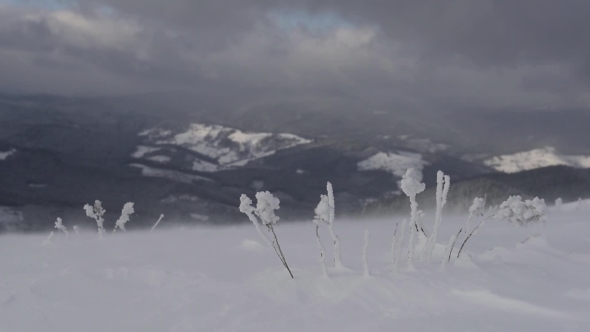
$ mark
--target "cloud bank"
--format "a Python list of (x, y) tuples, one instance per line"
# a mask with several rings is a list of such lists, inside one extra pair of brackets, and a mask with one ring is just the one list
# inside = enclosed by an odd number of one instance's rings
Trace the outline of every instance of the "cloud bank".
[(339, 91), (386, 106), (403, 104), (432, 109), (542, 109), (587, 108), (590, 104), (590, 44), (585, 41), (590, 24), (586, 14), (590, 12), (590, 2), (583, 0), (522, 0), (452, 0), (448, 1), (424, 0), (360, 1), (340, 0), (310, 1), (232, 0), (224, 1), (144, 0), (0, 1), (0, 91), (22, 93), (45, 93), (69, 95), (113, 95), (175, 90), (197, 90), (208, 86), (225, 87), (229, 90), (252, 89), (263, 91), (282, 89), (289, 91)]

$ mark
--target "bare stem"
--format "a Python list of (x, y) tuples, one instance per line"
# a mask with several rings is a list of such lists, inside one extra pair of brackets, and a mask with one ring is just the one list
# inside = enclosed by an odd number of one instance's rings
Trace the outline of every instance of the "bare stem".
[(472, 231), (466, 238), (461, 246), (457, 255), (457, 257), (458, 259), (466, 243), (472, 235), (474, 235), (477, 230), (482, 226), (489, 217), (484, 219), (483, 219), (478, 226), (473, 229)]
[(463, 230), (463, 228), (461, 228), (458, 232), (456, 236), (455, 237), (454, 241), (453, 241), (451, 246), (450, 247), (448, 258), (448, 262), (450, 262), (451, 257), (454, 246), (456, 243), (458, 238)]
[(275, 251), (279, 257), (284, 266), (288, 271), (291, 277), (291, 278), (295, 279), (287, 263), (283, 253), (282, 252), (279, 242), (273, 227), (271, 226), (273, 225), (268, 225), (268, 227), (273, 234), (274, 238), (274, 243), (276, 244)]

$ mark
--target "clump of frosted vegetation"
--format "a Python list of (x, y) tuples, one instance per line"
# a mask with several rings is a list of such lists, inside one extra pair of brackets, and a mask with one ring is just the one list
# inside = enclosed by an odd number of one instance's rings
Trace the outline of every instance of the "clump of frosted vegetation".
[(68, 231), (65, 225), (63, 225), (63, 220), (59, 217), (58, 217), (54, 225), (54, 229), (55, 228), (61, 231), (65, 234), (66, 238), (69, 236)]
[[(267, 191), (256, 193), (257, 204), (255, 209), (252, 205), (252, 201), (244, 194), (240, 197), (240, 212), (245, 213), (254, 224), (258, 232), (268, 244), (272, 246), (284, 267), (286, 268), (291, 278), (294, 278), (292, 273), (287, 263), (279, 243), (273, 226), (277, 225), (280, 217), (276, 216), (274, 211), (280, 209), (280, 200)], [(266, 226), (268, 232), (272, 234), (274, 240), (269, 240), (267, 236), (262, 232), (257, 217), (260, 218), (262, 225)]]
[(504, 219), (518, 225), (524, 225), (535, 222), (541, 221), (545, 221), (545, 217), (546, 205), (544, 200), (536, 197), (532, 200), (523, 201), (521, 196), (510, 196), (506, 201), (501, 204), (498, 211), (494, 217), (494, 219)]
[(116, 222), (115, 226), (113, 230), (114, 234), (118, 228), (126, 232), (125, 225), (129, 220), (130, 215), (134, 213), (134, 203), (130, 202), (129, 202), (124, 205), (124, 206), (122, 210), (122, 213), (120, 217)]
[(265, 226), (270, 227), (277, 224), (280, 219), (274, 212), (280, 208), (280, 200), (272, 195), (270, 192), (266, 191), (264, 192), (257, 192), (255, 196), (257, 200), (256, 210), (255, 212)]
[(97, 222), (98, 234), (101, 239), (104, 233), (105, 233), (104, 226), (104, 220), (103, 216), (106, 211), (102, 206), (102, 203), (98, 200), (96, 200), (93, 206), (86, 204), (84, 207), (87, 216), (96, 220), (96, 224)]
[(469, 209), (470, 215), (470, 220), (473, 216), (478, 217), (482, 217), (484, 213), (485, 209), (485, 200), (481, 198), (476, 197), (473, 202)]
[(421, 182), (422, 180), (422, 174), (419, 170), (412, 168), (408, 168), (401, 181), (401, 187), (404, 193), (412, 200), (412, 196), (415, 200), (416, 195), (422, 192), (425, 188), (425, 184)]
[(79, 231), (79, 227), (76, 225), (74, 225), (73, 228), (74, 232), (78, 235), (80, 230)]

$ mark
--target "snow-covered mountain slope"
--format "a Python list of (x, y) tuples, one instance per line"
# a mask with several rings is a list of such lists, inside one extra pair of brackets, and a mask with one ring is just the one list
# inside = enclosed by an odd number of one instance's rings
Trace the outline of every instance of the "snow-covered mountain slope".
[(426, 161), (422, 160), (422, 155), (420, 154), (401, 151), (394, 152), (379, 152), (365, 160), (362, 161), (357, 164), (359, 171), (378, 170), (383, 170), (389, 172), (398, 177), (402, 177), (408, 168), (414, 168), (422, 171), (423, 167), (428, 164)]
[(204, 157), (193, 161), (192, 169), (196, 171), (213, 172), (234, 167), (244, 166), (248, 162), (274, 154), (276, 151), (293, 147), (298, 145), (311, 143), (313, 141), (292, 134), (284, 133), (258, 133), (244, 132), (238, 129), (215, 125), (193, 123), (185, 131), (175, 132), (169, 129), (155, 128), (144, 131), (139, 134), (149, 146), (140, 145), (131, 157), (140, 158), (148, 155), (147, 159), (166, 163), (166, 158), (158, 158), (158, 151), (156, 146), (178, 146), (194, 152)]
[(485, 165), (489, 166), (501, 172), (512, 173), (539, 168), (551, 166), (562, 165), (579, 168), (590, 168), (590, 156), (568, 155), (560, 154), (554, 147), (544, 147), (546, 148), (536, 149), (530, 151), (507, 155), (497, 156), (484, 161)]
[[(232, 227), (188, 227), (166, 230), (166, 217), (154, 232), (118, 232), (98, 240), (95, 232), (70, 233), (68, 239), (56, 232), (49, 245), (40, 245), (48, 235), (3, 235), (0, 241), (0, 294), (0, 331), (86, 332), (239, 331), (322, 331), (326, 332), (391, 331), (509, 331), (528, 332), (551, 331), (587, 331), (590, 324), (590, 226), (584, 214), (560, 214), (551, 214), (548, 223), (516, 228), (504, 222), (488, 222), (466, 245), (463, 257), (439, 272), (442, 244), (463, 225), (466, 215), (456, 219), (445, 215), (431, 264), (415, 261), (415, 270), (408, 270), (406, 260), (401, 261), (399, 272), (393, 273), (391, 267), (391, 240), (397, 220), (350, 222), (336, 220), (334, 230), (341, 239), (343, 263), (349, 271), (338, 271), (329, 266), (329, 278), (322, 277), (314, 225), (310, 222), (281, 225), (276, 231), (284, 254), (296, 278), (291, 279), (271, 248), (263, 243), (252, 224)], [(364, 228), (371, 230), (367, 255), (370, 277), (363, 276), (362, 252)], [(332, 250), (327, 229), (322, 226), (320, 235), (327, 250), (327, 262), (332, 262)], [(433, 214), (423, 222), (425, 227), (432, 225)], [(71, 229), (72, 220), (64, 220), (64, 224)], [(132, 216), (128, 227), (139, 217)]]
[(2, 152), (1, 150), (0, 153), (0, 161), (6, 160), (9, 157), (13, 155), (17, 151), (14, 149), (10, 149), (10, 150)]

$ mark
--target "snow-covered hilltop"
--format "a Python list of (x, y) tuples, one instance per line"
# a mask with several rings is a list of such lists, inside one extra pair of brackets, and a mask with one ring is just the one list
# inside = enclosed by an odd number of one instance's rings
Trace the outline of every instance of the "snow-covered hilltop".
[(196, 158), (192, 164), (192, 170), (206, 172), (212, 172), (245, 165), (250, 161), (265, 157), (273, 154), (277, 151), (293, 147), (298, 145), (311, 143), (312, 141), (292, 134), (284, 133), (259, 133), (245, 132), (238, 129), (215, 125), (193, 123), (186, 130), (176, 132), (172, 130), (160, 128), (153, 128), (142, 132), (138, 135), (143, 136), (145, 145), (139, 145), (131, 157), (142, 158), (163, 163), (170, 161), (166, 147), (180, 147), (191, 151), (202, 158)]
[(422, 159), (422, 154), (400, 151), (394, 152), (379, 152), (372, 156), (362, 161), (357, 164), (359, 171), (382, 170), (389, 172), (398, 177), (402, 177), (408, 168), (413, 168), (421, 171), (428, 163)]
[(499, 171), (507, 173), (512, 173), (539, 168), (551, 166), (562, 165), (579, 168), (590, 168), (590, 156), (572, 155), (568, 155), (560, 154), (554, 147), (544, 147), (546, 148), (536, 149), (529, 151), (508, 155), (497, 156), (484, 161), (485, 165), (489, 166)]
[(13, 155), (16, 151), (15, 149), (10, 149), (10, 150), (2, 152), (1, 150), (0, 153), (0, 161), (6, 160), (9, 157)]

